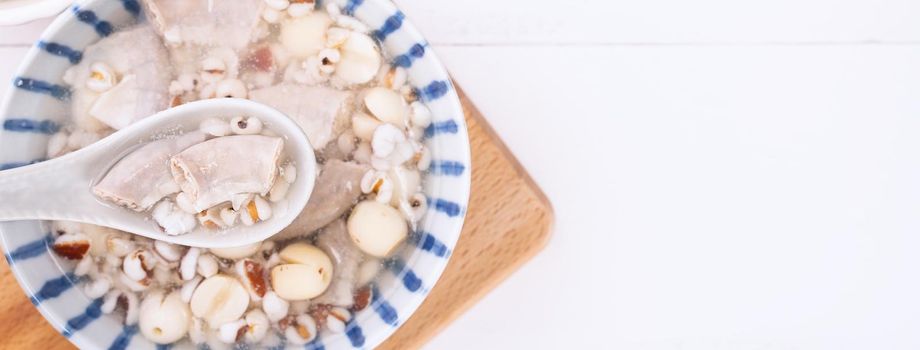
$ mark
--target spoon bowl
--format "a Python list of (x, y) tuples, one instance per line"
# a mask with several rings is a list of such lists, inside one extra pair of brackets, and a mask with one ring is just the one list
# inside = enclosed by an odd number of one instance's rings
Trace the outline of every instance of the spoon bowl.
[[(242, 99), (225, 98), (192, 102), (163, 111), (135, 123), (87, 147), (52, 160), (0, 172), (0, 221), (31, 220), (64, 220), (105, 226), (157, 240), (188, 246), (208, 248), (238, 247), (262, 241), (281, 231), (297, 217), (306, 205), (312, 192), (316, 174), (316, 159), (308, 138), (297, 124), (281, 112), (262, 104)], [(200, 228), (184, 235), (167, 235), (151, 217), (149, 212), (136, 212), (99, 198), (92, 193), (92, 187), (117, 162), (139, 146), (162, 136), (197, 130), (201, 122), (210, 118), (228, 119), (237, 116), (257, 117), (262, 121), (265, 128), (274, 132), (285, 141), (285, 153), (295, 167), (298, 175), (291, 187), (285, 200), (274, 205), (272, 218), (250, 226), (238, 225), (222, 230), (209, 230)]]

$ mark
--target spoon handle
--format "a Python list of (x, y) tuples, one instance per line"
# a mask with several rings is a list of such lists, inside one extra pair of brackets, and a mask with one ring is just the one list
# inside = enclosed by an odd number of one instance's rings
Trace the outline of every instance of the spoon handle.
[(84, 164), (92, 159), (92, 154), (87, 152), (75, 152), (59, 158), (35, 164), (0, 172), (0, 221), (26, 220), (28, 219), (86, 221), (95, 215), (91, 213), (101, 206), (91, 193), (90, 184), (91, 175), (86, 173), (93, 167)]
[[(138, 121), (82, 149), (49, 161), (0, 172), (0, 221), (27, 220), (65, 220), (104, 226), (146, 237), (180, 245), (203, 247), (238, 247), (261, 241), (284, 229), (302, 212), (312, 194), (316, 173), (316, 162), (314, 152), (309, 140), (300, 125), (276, 109), (244, 99), (223, 98), (192, 102), (168, 109)], [(138, 213), (96, 197), (91, 187), (126, 155), (159, 136), (166, 136), (180, 130), (191, 131), (198, 130), (202, 122), (210, 118), (222, 119), (229, 116), (255, 116), (286, 141), (285, 151), (296, 168), (299, 175), (292, 185), (284, 209), (276, 209), (272, 219), (253, 226), (236, 226), (218, 233), (203, 228), (183, 235), (168, 235), (148, 213)]]

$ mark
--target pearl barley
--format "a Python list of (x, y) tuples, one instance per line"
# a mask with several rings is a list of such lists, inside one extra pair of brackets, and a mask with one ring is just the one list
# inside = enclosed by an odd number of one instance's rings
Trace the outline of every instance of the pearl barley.
[[(183, 145), (160, 157), (145, 157), (146, 164), (165, 163), (167, 179), (151, 186), (131, 186), (154, 191), (149, 203), (139, 206), (166, 234), (175, 235), (209, 230), (218, 235), (239, 225), (256, 225), (289, 214), (288, 196), (305, 188), (296, 182), (298, 169), (320, 177), (313, 195), (322, 208), (314, 215), (302, 215), (294, 225), (309, 227), (309, 231), (238, 247), (207, 249), (181, 246), (91, 225), (53, 222), (54, 252), (69, 260), (83, 282), (76, 289), (101, 302), (99, 311), (120, 320), (154, 343), (217, 349), (282, 347), (308, 344), (321, 334), (334, 335), (348, 331), (348, 322), (371, 304), (373, 287), (385, 266), (386, 257), (395, 255), (428, 208), (421, 180), (433, 157), (423, 138), (434, 117), (408, 80), (427, 79), (384, 54), (372, 28), (343, 10), (345, 0), (321, 2), (310, 0), (255, 0), (255, 6), (214, 2), (214, 13), (227, 13), (230, 7), (246, 8), (245, 39), (230, 29), (217, 34), (228, 36), (209, 46), (196, 41), (228, 23), (201, 23), (200, 30), (187, 31), (167, 23), (166, 29), (140, 28), (166, 46), (139, 52), (132, 45), (104, 48), (117, 34), (86, 47), (85, 63), (70, 68), (80, 81), (66, 81), (74, 91), (73, 111), (89, 110), (49, 138), (46, 155), (51, 159), (87, 146), (128, 125), (108, 125), (101, 120), (122, 120), (129, 125), (148, 103), (132, 107), (138, 98), (154, 94), (160, 107), (171, 108), (209, 98), (250, 98), (271, 105), (297, 118), (307, 135), (321, 134), (315, 167), (279, 157), (263, 162), (262, 155), (277, 153), (258, 150), (253, 157), (226, 146), (210, 148), (208, 154), (228, 155), (229, 168), (209, 159), (192, 164), (186, 150), (196, 146)], [(250, 114), (204, 116), (203, 121), (158, 133), (157, 141), (194, 136), (198, 143), (283, 136)], [(221, 187), (203, 178), (192, 179), (192, 172), (213, 169), (243, 169), (253, 163), (265, 163), (263, 181), (250, 188), (234, 187), (211, 197), (205, 189)], [(173, 77), (149, 76), (147, 66), (171, 68)], [(303, 86), (311, 91), (303, 95), (286, 88), (266, 96), (268, 87)], [(348, 96), (343, 100), (324, 97), (323, 90)], [(131, 61), (136, 56), (160, 62), (150, 65)], [(336, 162), (355, 168), (350, 174), (336, 168)], [(150, 1), (150, 10), (174, 5)], [(216, 175), (210, 178), (231, 182), (237, 179)], [(259, 96), (280, 100), (275, 103)]]

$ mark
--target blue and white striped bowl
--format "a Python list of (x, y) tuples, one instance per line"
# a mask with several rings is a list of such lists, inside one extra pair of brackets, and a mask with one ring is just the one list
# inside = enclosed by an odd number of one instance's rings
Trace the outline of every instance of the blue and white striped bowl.
[[(356, 315), (347, 326), (345, 334), (325, 334), (304, 348), (311, 349), (373, 348), (384, 340), (409, 318), (437, 282), (458, 239), (466, 210), (470, 185), (470, 148), (461, 106), (447, 73), (417, 30), (404, 19), (404, 15), (388, 0), (339, 0), (344, 12), (351, 14), (378, 30), (373, 32), (395, 64), (407, 68), (410, 82), (433, 112), (434, 122), (426, 131), (426, 142), (433, 155), (432, 171), (424, 180), (425, 193), (429, 198), (429, 211), (410, 240), (412, 247), (388, 262), (386, 271), (374, 286), (376, 290), (371, 306)], [(0, 109), (0, 170), (43, 161), (48, 138), (69, 115), (68, 101), (70, 90), (61, 79), (64, 70), (81, 60), (83, 48), (121, 28), (142, 20), (143, 14), (138, 0), (89, 0), (79, 2), (53, 22), (36, 45), (28, 53), (13, 82), (14, 86)], [(77, 346), (86, 349), (147, 349), (159, 348), (139, 335), (136, 327), (125, 327), (115, 318), (100, 313), (101, 300), (91, 300), (73, 285), (79, 281), (71, 274), (73, 263), (60, 259), (49, 251), (50, 227), (45, 221), (0, 223), (0, 234), (6, 258), (20, 284), (37, 308), (52, 325)]]

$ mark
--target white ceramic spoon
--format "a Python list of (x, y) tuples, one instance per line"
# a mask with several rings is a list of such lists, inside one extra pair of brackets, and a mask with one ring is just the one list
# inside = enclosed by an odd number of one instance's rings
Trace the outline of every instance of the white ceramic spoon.
[[(60, 220), (80, 222), (109, 227), (154, 239), (182, 245), (212, 248), (242, 246), (267, 239), (290, 224), (306, 205), (313, 189), (316, 173), (316, 163), (313, 149), (301, 128), (284, 114), (270, 107), (249, 100), (224, 98), (193, 102), (163, 111), (140, 121), (82, 149), (52, 160), (0, 172), (0, 221), (29, 220)], [(285, 153), (297, 168), (297, 179), (291, 186), (284, 204), (273, 207), (273, 216), (269, 219), (251, 226), (238, 225), (225, 230), (215, 231), (199, 228), (190, 233), (174, 236), (166, 235), (150, 216), (149, 212), (136, 212), (116, 205), (95, 196), (90, 189), (115, 163), (140, 145), (151, 141), (154, 134), (177, 129), (187, 131), (197, 130), (201, 121), (214, 117), (228, 120), (238, 116), (256, 117), (262, 120), (266, 128), (273, 131), (285, 140)]]

